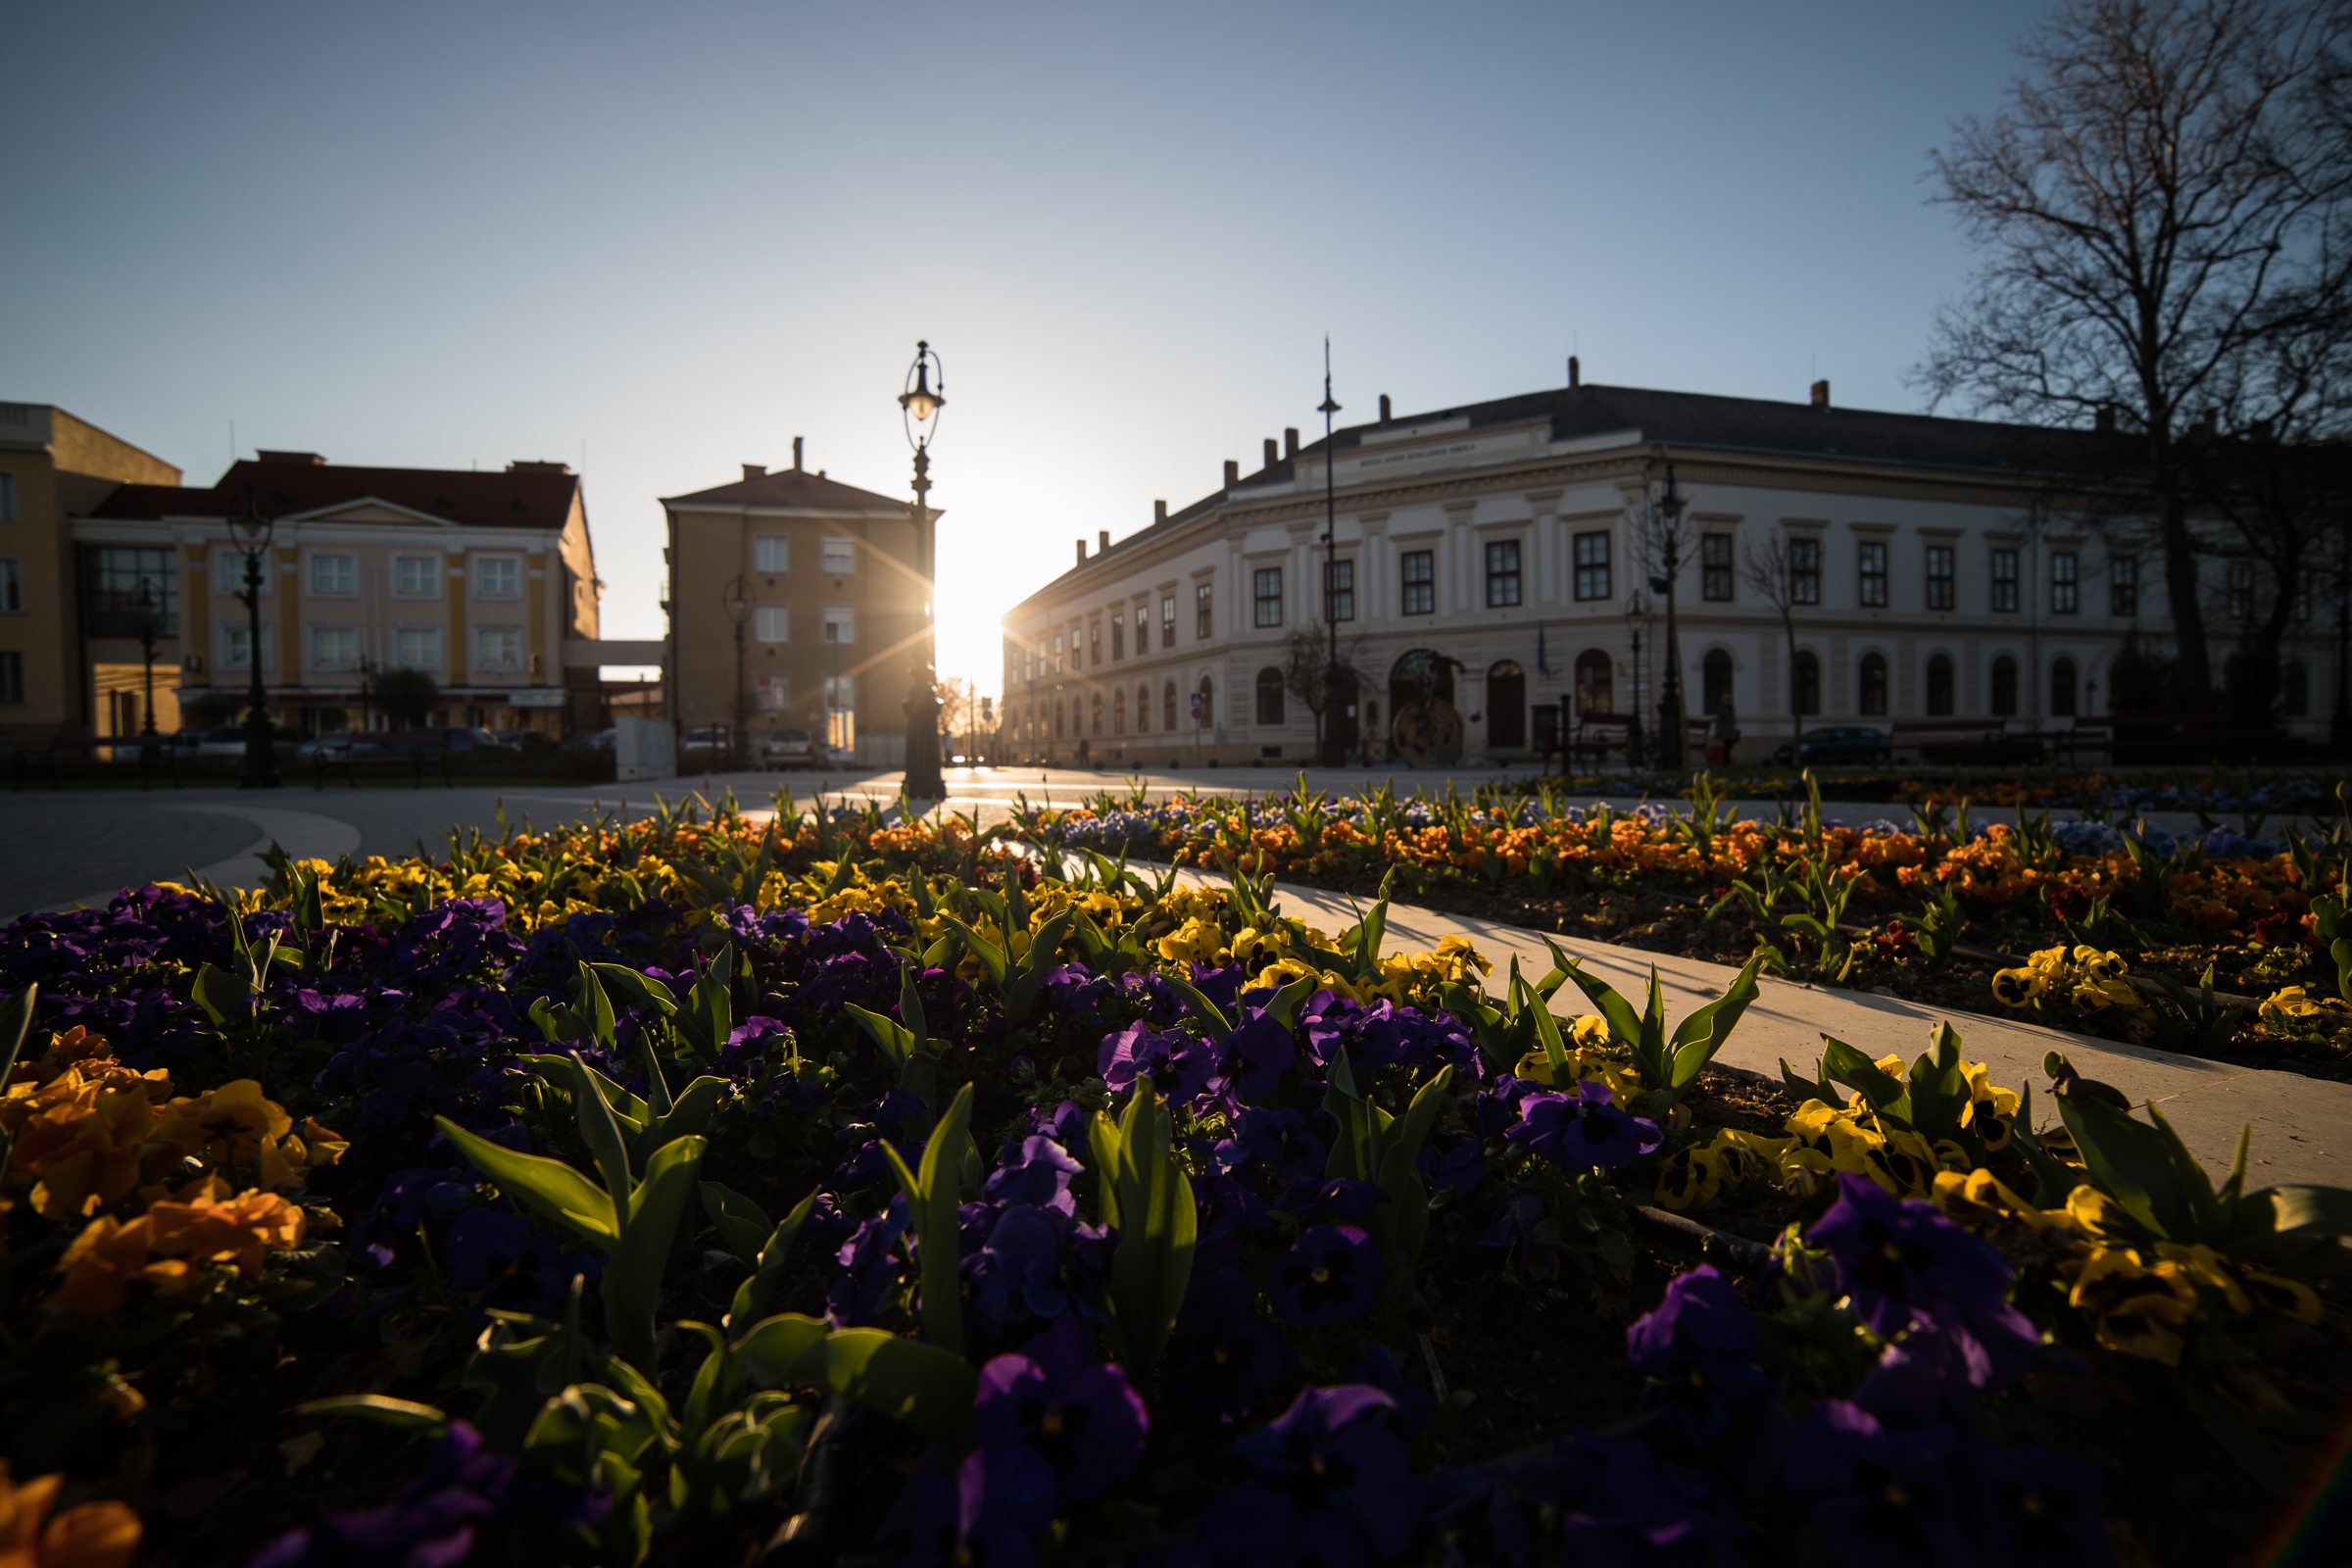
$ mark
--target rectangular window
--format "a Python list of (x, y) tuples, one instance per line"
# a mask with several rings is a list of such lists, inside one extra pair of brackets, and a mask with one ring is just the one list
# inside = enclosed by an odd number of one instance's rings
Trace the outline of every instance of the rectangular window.
[(1818, 605), (1821, 593), (1820, 540), (1809, 537), (1792, 537), (1788, 540), (1789, 595), (1792, 604)]
[(1110, 618), (1111, 640), (1111, 655), (1114, 661), (1122, 661), (1125, 657), (1125, 620), (1123, 612), (1112, 612)]
[[(0, 472), (0, 521), (12, 521), (17, 519), (16, 487), (16, 475), (11, 472)], [(22, 702), (21, 695), (11, 701)], [(10, 655), (11, 658), (21, 659), (21, 655)]]
[[(225, 669), (248, 670), (251, 666), (251, 652), (247, 624), (235, 623), (220, 626), (220, 664)], [(263, 650), (262, 666), (265, 671), (273, 669), (275, 641), (271, 624), (266, 621), (262, 625)]]
[(1887, 546), (1882, 541), (1865, 541), (1858, 545), (1858, 560), (1859, 603), (1863, 608), (1885, 608), (1888, 603), (1887, 580)]
[(786, 710), (790, 706), (790, 675), (782, 673), (762, 673), (758, 678), (757, 688), (759, 708), (763, 711), (776, 712)]
[(1734, 536), (1724, 532), (1708, 532), (1701, 537), (1702, 599), (1709, 602), (1732, 602), (1735, 596)]
[[(247, 561), (243, 552), (235, 549), (224, 549), (217, 552), (215, 564), (215, 592), (223, 597), (242, 598), (245, 591)], [(261, 595), (265, 598), (273, 597), (274, 589), (269, 561), (261, 562), (260, 583)]]
[(1990, 552), (1990, 609), (1997, 612), (2014, 612), (2019, 607), (2018, 551), (2008, 548), (1996, 548)]
[(1099, 667), (1102, 662), (1102, 621), (1098, 617), (1090, 622), (1088, 628), (1090, 661), (1092, 665)]
[(1489, 608), (1508, 608), (1521, 604), (1521, 550), (1519, 540), (1489, 542), (1485, 548), (1486, 579), (1486, 603)]
[(2118, 616), (2132, 617), (2137, 614), (2137, 585), (2136, 560), (2128, 556), (2110, 560), (2110, 614)]
[(1606, 531), (1575, 533), (1573, 540), (1574, 598), (1580, 601), (1604, 601), (1612, 598), (1610, 536)]
[(1352, 561), (1326, 562), (1326, 615), (1329, 620), (1348, 621), (1355, 619), (1353, 565)]
[(2054, 614), (2075, 614), (2080, 611), (2079, 556), (2073, 552), (2055, 552), (2052, 557), (2052, 571), (2050, 607)]
[(786, 573), (789, 569), (789, 537), (777, 535), (762, 535), (755, 537), (755, 570), (763, 573)]
[(475, 590), (478, 597), (488, 599), (512, 599), (519, 597), (519, 562), (512, 558), (488, 557), (478, 559), (475, 564)]
[(1172, 595), (1162, 596), (1160, 607), (1160, 645), (1163, 650), (1172, 650), (1176, 644), (1176, 598)]
[(21, 564), (16, 558), (0, 558), (0, 612), (20, 612), (24, 610)]
[(434, 627), (403, 627), (395, 629), (395, 664), (399, 667), (426, 670), (437, 668), (441, 662), (441, 630)]
[(1152, 645), (1152, 627), (1150, 604), (1146, 601), (1136, 606), (1134, 612), (1135, 639), (1136, 652), (1140, 655), (1150, 652)]
[(1280, 627), (1284, 623), (1283, 601), (1283, 573), (1281, 567), (1260, 568), (1254, 572), (1254, 625), (1258, 627)]
[(515, 627), (478, 627), (476, 631), (476, 667), (486, 670), (515, 670), (521, 665), (522, 629)]
[(396, 597), (411, 598), (439, 598), (442, 578), (442, 558), (426, 556), (396, 556), (393, 560), (393, 592)]
[(828, 607), (821, 611), (820, 642), (830, 645), (848, 645), (856, 643), (854, 608)]
[(1064, 641), (1062, 635), (1058, 633), (1054, 635), (1053, 646), (1052, 666), (1054, 673), (1061, 673), (1064, 668)]
[(1955, 607), (1955, 552), (1951, 546), (1932, 545), (1926, 549), (1926, 602), (1928, 610), (1950, 611)]
[(357, 557), (341, 554), (320, 554), (310, 557), (310, 590), (315, 596), (347, 597), (357, 593)]
[(790, 612), (788, 606), (759, 606), (755, 612), (755, 638), (761, 643), (777, 644), (789, 642)]
[(822, 677), (822, 699), (828, 708), (849, 710), (856, 707), (856, 675), (831, 676)]
[(1406, 551), (1400, 557), (1402, 592), (1402, 614), (1433, 614), (1435, 607), (1434, 578), (1434, 550)]
[(84, 553), (84, 634), (105, 637), (137, 637), (150, 622), (160, 636), (175, 636), (178, 583), (174, 550), (101, 546)]
[(2254, 612), (2254, 564), (2249, 560), (2234, 560), (2227, 563), (2226, 585), (2226, 612), (2229, 619), (2241, 623), (2251, 619)]
[(853, 573), (856, 565), (856, 545), (853, 539), (827, 536), (822, 542), (822, 569), (826, 574), (839, 576)]
[[(20, 706), (25, 703), (24, 693), (23, 653), (14, 651), (0, 651), (0, 706)], [(7, 499), (13, 503), (13, 475), (0, 475), (0, 479), (11, 481)], [(8, 515), (13, 516), (13, 508)]]
[(1213, 619), (1213, 599), (1212, 584), (1203, 581), (1196, 587), (1196, 640), (1206, 640), (1212, 635)]
[(358, 637), (356, 629), (337, 627), (312, 627), (311, 632), (311, 663), (314, 668), (324, 670), (346, 669), (356, 664), (358, 657)]

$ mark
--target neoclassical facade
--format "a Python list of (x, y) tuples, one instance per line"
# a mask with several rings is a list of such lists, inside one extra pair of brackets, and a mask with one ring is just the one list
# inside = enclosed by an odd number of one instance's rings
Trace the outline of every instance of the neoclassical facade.
[[(1109, 535), (1004, 617), (1004, 756), (1147, 762), (1298, 763), (1315, 756), (1317, 722), (1284, 674), (1295, 634), (1325, 635), (1327, 595), (1337, 611), (1342, 651), (1365, 681), (1330, 706), (1348, 750), (1380, 757), (1425, 735), (1431, 703), (1448, 711), (1466, 758), (1529, 756), (1563, 713), (1655, 711), (1665, 628), (1658, 517), (1671, 465), (1685, 549), (1675, 582), (1686, 710), (1709, 713), (1730, 697), (1751, 760), (1793, 732), (1792, 702), (1807, 724), (1970, 721), (2049, 732), (2105, 713), (2109, 667), (2132, 633), (2160, 645), (2169, 629), (2161, 564), (2139, 525), (2095, 514), (2064, 476), (2080, 437), (1984, 422), (1833, 408), (1824, 382), (1801, 404), (1581, 384), (1565, 388), (1416, 416), (1381, 418), (1301, 448), (1295, 431), (1249, 476), (1230, 464), (1221, 489), (1114, 543)], [(2320, 735), (2333, 696), (2332, 604), (2312, 608), (2287, 644), (2283, 707), (2290, 729)], [(2217, 665), (2255, 575), (2220, 552), (2206, 564)], [(1778, 556), (1796, 636), (1793, 661), (1780, 607), (1750, 579), (1749, 561)], [(1336, 509), (1335, 550), (1324, 546), (1327, 465)]]

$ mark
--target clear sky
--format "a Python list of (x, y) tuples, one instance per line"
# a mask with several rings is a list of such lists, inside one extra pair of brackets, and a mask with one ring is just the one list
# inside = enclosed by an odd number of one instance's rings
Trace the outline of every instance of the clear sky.
[(894, 400), (918, 336), (941, 349), (951, 397), (936, 453), (943, 670), (996, 686), (998, 614), (1070, 563), (1073, 538), (1147, 525), (1154, 497), (1185, 505), (1288, 424), (1314, 428), (1326, 330), (1348, 421), (1392, 393), (1399, 414), (1559, 385), (1572, 349), (1590, 380), (1796, 400), (1819, 374), (1845, 405), (1917, 408), (1902, 378), (1970, 261), (1945, 211), (1925, 205), (1927, 157), (1958, 116), (1995, 110), (2039, 4), (1822, 4), (1074, 5), (139, 5), (0, 0), (0, 399), (57, 403), (212, 482), (237, 446), (316, 450), (337, 463), (455, 467), (527, 458), (584, 462), (609, 637), (660, 636), (661, 498), (732, 480), (743, 462), (787, 466), (794, 434), (836, 479), (904, 495), (909, 464)]

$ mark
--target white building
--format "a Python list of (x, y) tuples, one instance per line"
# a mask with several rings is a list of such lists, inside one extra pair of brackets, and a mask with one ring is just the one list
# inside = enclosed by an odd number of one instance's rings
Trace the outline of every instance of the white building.
[[(1391, 418), (1336, 432), (1336, 562), (1325, 584), (1326, 448), (1266, 441), (1264, 467), (1245, 477), (1229, 463), (1221, 489), (1123, 539), (1078, 544), (1076, 564), (1004, 616), (1004, 755), (1152, 761), (1311, 760), (1316, 719), (1283, 685), (1287, 638), (1325, 632), (1325, 593), (1336, 598), (1342, 648), (1370, 678), (1352, 724), (1339, 702), (1339, 740), (1383, 756), (1401, 707), (1423, 694), (1450, 702), (1469, 757), (1528, 756), (1558, 713), (1636, 710), (1654, 722), (1664, 596), (1652, 589), (1656, 506), (1671, 463), (1689, 541), (1676, 585), (1686, 710), (1695, 718), (1732, 697), (1750, 761), (1792, 733), (1791, 695), (1804, 698), (1806, 725), (1960, 723), (2050, 732), (2104, 713), (2108, 668), (2132, 632), (2160, 645), (2168, 628), (2162, 566), (2143, 527), (2092, 517), (2052, 479), (2105, 436), (1830, 407), (1827, 382), (1798, 404), (1580, 384), (1572, 360), (1569, 387), (1461, 408)], [(2333, 696), (2333, 605), (2321, 605), (2287, 641), (2283, 706), (2289, 730), (2318, 737)], [(1745, 577), (1743, 563), (1780, 540), (1790, 564), (1797, 651), (1792, 671), (1780, 612)], [(2252, 564), (2207, 562), (2217, 672)]]

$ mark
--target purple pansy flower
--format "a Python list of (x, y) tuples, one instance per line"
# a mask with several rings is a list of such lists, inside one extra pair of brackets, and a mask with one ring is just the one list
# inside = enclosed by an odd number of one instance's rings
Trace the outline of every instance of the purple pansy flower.
[(1380, 1417), (1394, 1406), (1389, 1395), (1366, 1385), (1304, 1389), (1282, 1417), (1234, 1444), (1233, 1455), (1250, 1466), (1254, 1483), (1231, 1490), (1212, 1502), (1200, 1530), (1203, 1544), (1247, 1562), (1314, 1561), (1329, 1565), (1390, 1561), (1403, 1553), (1420, 1514), (1420, 1493), (1403, 1445)]
[(2015, 1381), (2039, 1353), (2039, 1340), (2030, 1320), (2006, 1300), (2015, 1271), (1990, 1244), (1957, 1226), (1932, 1202), (1897, 1200), (1864, 1176), (1840, 1174), (1838, 1200), (1805, 1235), (1829, 1252), (1838, 1272), (1838, 1289), (1850, 1298), (1854, 1312), (1875, 1332), (1891, 1338), (1913, 1327), (1933, 1325), (1951, 1335), (1965, 1359), (1969, 1382), (1979, 1388)]
[(1098, 1054), (1098, 1072), (1112, 1093), (1125, 1093), (1142, 1079), (1175, 1103), (1186, 1104), (1204, 1090), (1216, 1065), (1215, 1052), (1197, 1036), (1181, 1031), (1158, 1031), (1141, 1020), (1103, 1039)]
[(1567, 1169), (1618, 1168), (1660, 1147), (1663, 1134), (1655, 1122), (1635, 1116), (1612, 1104), (1613, 1093), (1605, 1084), (1589, 1081), (1578, 1084), (1575, 1096), (1544, 1091), (1526, 1097), (1521, 1104), (1522, 1122), (1505, 1133), (1508, 1140)]
[(1075, 1314), (1067, 1314), (1021, 1350), (993, 1357), (982, 1369), (972, 1410), (972, 1435), (981, 1446), (1025, 1445), (1045, 1459), (1056, 1477), (1059, 1496), (1066, 1505), (1097, 1499), (1139, 1461), (1150, 1421), (1144, 1402), (1118, 1366), (1102, 1364), (1095, 1355)]
[(1028, 1137), (1021, 1143), (1018, 1160), (993, 1171), (982, 1188), (985, 1200), (1028, 1204), (1075, 1217), (1075, 1201), (1069, 1191), (1071, 1180), (1085, 1169), (1059, 1143), (1043, 1134)]
[(1958, 1484), (1951, 1467), (1960, 1436), (1947, 1426), (1889, 1433), (1872, 1414), (1845, 1400), (1824, 1399), (1809, 1412), (1792, 1443), (1785, 1468), (1788, 1487), (1809, 1505), (1815, 1530), (1833, 1559), (1846, 1568), (1972, 1568), (1980, 1560), (1964, 1533)]
[(1251, 1009), (1249, 1018), (1225, 1037), (1217, 1047), (1215, 1074), (1207, 1086), (1235, 1105), (1266, 1100), (1278, 1088), (1283, 1074), (1296, 1064), (1298, 1053), (1291, 1031), (1263, 1010)]
[(1056, 1510), (1055, 1481), (1052, 1466), (1031, 1448), (1017, 1444), (977, 1448), (965, 1456), (953, 1478), (935, 1472), (918, 1480), (906, 1568), (1030, 1568), (1036, 1562), (1035, 1538), (1050, 1525)]
[(1183, 1393), (1198, 1410), (1228, 1423), (1241, 1419), (1284, 1375), (1292, 1358), (1288, 1344), (1278, 1329), (1253, 1311), (1257, 1294), (1248, 1277), (1229, 1268), (1195, 1279), (1173, 1338), (1184, 1359)]
[(1368, 1312), (1384, 1273), (1379, 1251), (1360, 1228), (1342, 1224), (1323, 1224), (1306, 1229), (1269, 1273), (1266, 1291), (1279, 1314), (1297, 1323), (1348, 1322)]
[(1712, 1265), (1702, 1264), (1672, 1280), (1659, 1306), (1628, 1327), (1628, 1365), (1646, 1379), (1643, 1405), (1657, 1412), (1663, 1429), (1693, 1447), (1707, 1448), (1737, 1431), (1740, 1441), (1742, 1465), (1751, 1481), (1762, 1481), (1778, 1446), (1778, 1387), (1755, 1363), (1759, 1337), (1755, 1320), (1733, 1288)]

